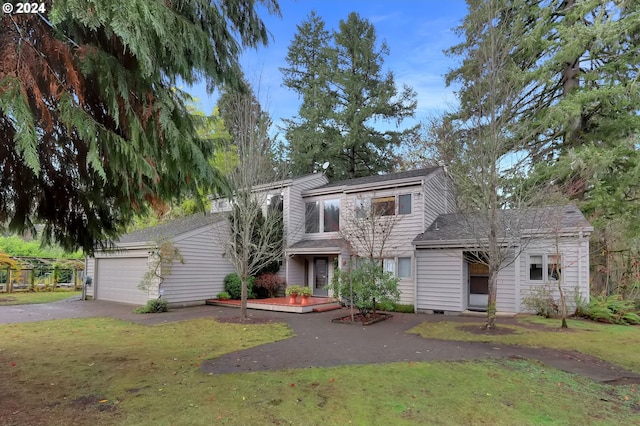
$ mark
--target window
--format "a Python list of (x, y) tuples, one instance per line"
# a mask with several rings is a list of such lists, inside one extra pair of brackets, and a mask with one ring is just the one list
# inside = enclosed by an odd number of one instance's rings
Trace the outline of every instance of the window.
[(395, 196), (388, 197), (383, 197), (373, 198), (372, 201), (373, 213), (380, 216), (395, 215), (395, 205), (396, 203)]
[(543, 255), (531, 255), (529, 258), (529, 280), (535, 281), (539, 281), (543, 280), (543, 273), (542, 275), (543, 267)]
[(355, 214), (357, 219), (363, 219), (367, 218), (370, 212), (371, 205), (370, 200), (370, 199), (359, 199), (355, 201)]
[[(561, 256), (551, 255), (529, 255), (529, 280), (534, 281), (555, 281), (559, 279), (562, 272), (561, 267)], [(546, 270), (546, 275), (542, 272)]]
[(319, 202), (305, 202), (305, 233), (318, 233), (319, 231), (320, 211), (319, 206)]
[(400, 215), (404, 215), (411, 214), (412, 210), (412, 201), (411, 194), (403, 194), (398, 196), (398, 214)]
[(339, 231), (340, 208), (340, 204), (339, 200), (324, 200), (324, 225), (323, 232), (335, 232)]
[(283, 199), (282, 195), (272, 195), (267, 198), (268, 208), (268, 213), (270, 213), (274, 211), (281, 213), (283, 213)]
[(547, 265), (547, 279), (551, 281), (555, 281), (560, 278), (561, 270), (561, 256), (549, 255)]
[(411, 257), (399, 257), (398, 260), (398, 277), (401, 278), (409, 278), (412, 276), (411, 265)]
[(383, 259), (383, 269), (385, 272), (389, 272), (395, 275), (395, 259), (393, 258), (387, 258)]

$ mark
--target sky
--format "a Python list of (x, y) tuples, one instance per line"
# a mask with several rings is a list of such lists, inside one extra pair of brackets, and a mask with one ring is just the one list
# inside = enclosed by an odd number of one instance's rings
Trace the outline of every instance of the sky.
[[(443, 51), (460, 41), (452, 29), (460, 24), (467, 11), (465, 1), (459, 0), (279, 0), (282, 17), (269, 16), (264, 10), (261, 15), (273, 37), (268, 46), (246, 51), (241, 58), (244, 73), (253, 86), (264, 109), (268, 111), (277, 127), (282, 124), (281, 119), (295, 117), (300, 103), (296, 93), (282, 86), (282, 75), (278, 68), (287, 66), (285, 59), (288, 48), (300, 24), (314, 11), (323, 18), (329, 31), (338, 30), (340, 21), (347, 19), (349, 13), (354, 12), (369, 20), (376, 28), (378, 46), (385, 40), (390, 51), (383, 65), (383, 71), (392, 71), (398, 88), (405, 84), (413, 88), (417, 93), (416, 119), (403, 123), (402, 127), (416, 123), (431, 115), (451, 108), (456, 103), (453, 89), (445, 86), (444, 74), (457, 64), (456, 60), (446, 56)], [(203, 84), (185, 89), (199, 101), (199, 108), (209, 114), (217, 102), (217, 94), (208, 95)]]

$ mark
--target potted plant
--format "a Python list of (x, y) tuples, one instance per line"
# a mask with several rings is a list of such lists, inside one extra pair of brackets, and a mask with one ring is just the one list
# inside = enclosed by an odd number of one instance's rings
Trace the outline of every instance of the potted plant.
[(296, 300), (301, 288), (299, 285), (291, 285), (286, 288), (285, 293), (289, 298), (289, 304), (297, 304)]
[(300, 286), (298, 290), (298, 294), (301, 296), (301, 304), (303, 305), (307, 305), (309, 301), (309, 297), (311, 296), (312, 291), (310, 287), (304, 286)]

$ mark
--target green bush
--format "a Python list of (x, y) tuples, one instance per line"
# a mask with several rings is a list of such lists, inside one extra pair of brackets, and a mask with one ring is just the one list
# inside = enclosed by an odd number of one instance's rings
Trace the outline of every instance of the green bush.
[(547, 318), (549, 318), (557, 316), (559, 312), (559, 302), (555, 300), (553, 292), (549, 286), (537, 286), (529, 291), (529, 293), (522, 300), (523, 305), (530, 311), (534, 312), (538, 315)]
[(404, 313), (414, 313), (415, 309), (413, 304), (404, 304), (395, 303), (393, 306), (391, 310), (395, 312)]
[(154, 299), (148, 301), (144, 307), (136, 308), (135, 311), (137, 313), (155, 313), (168, 312), (168, 304), (165, 300), (161, 299)]
[(385, 271), (378, 262), (364, 259), (356, 266), (352, 263), (345, 268), (336, 270), (332, 281), (329, 287), (337, 297), (358, 308), (361, 314), (367, 316), (371, 310), (375, 312), (378, 308), (389, 309), (400, 300), (400, 291), (398, 287), (399, 279), (389, 272)]
[[(224, 285), (225, 291), (229, 294), (231, 299), (241, 299), (241, 289), (242, 283), (240, 278), (237, 273), (233, 273), (226, 276), (224, 280)], [(249, 277), (247, 284), (247, 290), (248, 298), (255, 298), (253, 291), (253, 285), (256, 277)]]
[(227, 300), (231, 298), (229, 294), (225, 291), (224, 291), (222, 292), (221, 292), (216, 295), (217, 299), (222, 300)]
[(590, 303), (580, 311), (581, 315), (594, 321), (617, 324), (628, 325), (633, 325), (640, 324), (640, 313), (635, 305), (634, 300), (624, 299), (619, 295), (615, 294), (608, 297), (602, 296), (597, 296), (591, 299)]

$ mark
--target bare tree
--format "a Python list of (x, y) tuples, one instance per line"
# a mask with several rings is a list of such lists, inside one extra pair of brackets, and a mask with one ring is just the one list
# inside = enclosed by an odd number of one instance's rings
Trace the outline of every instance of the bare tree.
[(219, 240), (223, 246), (226, 259), (233, 266), (242, 282), (241, 299), (241, 318), (247, 320), (248, 279), (266, 266), (275, 261), (280, 261), (284, 254), (284, 245), (282, 203), (275, 202), (281, 194), (281, 189), (277, 183), (283, 177), (276, 170), (271, 149), (273, 140), (268, 135), (270, 121), (268, 115), (262, 111), (253, 93), (249, 90), (243, 92), (227, 91), (221, 97), (221, 111), (225, 120), (225, 126), (232, 135), (224, 152), (231, 153), (229, 161), (236, 163), (228, 177), (229, 195), (232, 206), (230, 217), (230, 234), (220, 233)]
[[(527, 129), (513, 119), (512, 109), (516, 106), (520, 88), (519, 73), (510, 56), (514, 37), (524, 29), (517, 24), (508, 28), (495, 25), (504, 14), (514, 13), (501, 0), (490, 0), (477, 5), (481, 12), (467, 17), (460, 30), (468, 38), (474, 38), (474, 49), (467, 51), (453, 49), (448, 53), (463, 56), (463, 66), (475, 72), (476, 80), (465, 86), (458, 110), (441, 118), (428, 129), (433, 151), (439, 164), (445, 165), (456, 188), (458, 206), (465, 215), (466, 232), (473, 240), (474, 249), (468, 252), (473, 261), (487, 265), (489, 270), (487, 317), (485, 328), (495, 328), (498, 273), (513, 262), (515, 251), (521, 244), (522, 218), (517, 213), (532, 202), (533, 188), (521, 186), (522, 171), (526, 169), (527, 159), (522, 148), (529, 135), (533, 135), (533, 129)], [(513, 209), (509, 214), (502, 214), (506, 207)]]

